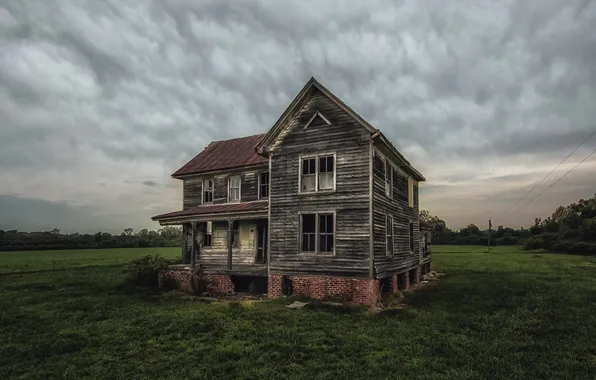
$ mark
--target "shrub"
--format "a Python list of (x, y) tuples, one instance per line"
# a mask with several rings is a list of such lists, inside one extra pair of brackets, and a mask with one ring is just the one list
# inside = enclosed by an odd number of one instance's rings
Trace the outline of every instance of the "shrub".
[(534, 236), (527, 239), (524, 245), (524, 249), (532, 250), (533, 249), (540, 249), (545, 248), (544, 243), (540, 236)]
[(128, 280), (136, 285), (145, 286), (157, 286), (158, 282), (158, 271), (161, 270), (167, 269), (168, 265), (172, 264), (173, 262), (158, 255), (153, 256), (149, 255), (132, 261), (126, 266), (127, 278)]

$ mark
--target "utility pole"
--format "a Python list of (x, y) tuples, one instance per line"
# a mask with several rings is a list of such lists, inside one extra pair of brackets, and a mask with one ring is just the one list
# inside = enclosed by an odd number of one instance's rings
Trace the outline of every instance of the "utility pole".
[(488, 253), (490, 253), (490, 247), (491, 233), (492, 223), (490, 219), (489, 220), (488, 238)]

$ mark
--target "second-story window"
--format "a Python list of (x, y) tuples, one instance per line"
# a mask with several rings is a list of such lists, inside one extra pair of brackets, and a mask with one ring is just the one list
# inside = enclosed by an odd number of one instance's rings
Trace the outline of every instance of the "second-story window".
[(213, 179), (207, 179), (203, 181), (203, 203), (209, 203), (213, 202), (213, 190), (214, 186)]
[(302, 168), (301, 185), (301, 192), (308, 192), (315, 191), (316, 181), (316, 158), (303, 158), (301, 164)]
[(259, 176), (259, 198), (264, 199), (262, 198), (267, 198), (269, 195), (269, 172), (261, 172)]
[(241, 189), (241, 176), (239, 175), (234, 175), (229, 177), (229, 190), (228, 201), (240, 201), (241, 195), (240, 197)]
[(408, 201), (409, 207), (413, 207), (412, 208), (415, 206), (414, 201), (414, 187), (415, 181), (410, 177), (408, 177)]
[(332, 190), (334, 187), (334, 156), (326, 156), (322, 157), (319, 157), (319, 177), (318, 186), (319, 190)]
[(386, 196), (392, 198), (392, 190), (393, 176), (393, 172), (392, 167), (389, 161), (385, 161), (385, 192)]
[(300, 192), (304, 193), (308, 192), (325, 191), (335, 190), (335, 157), (332, 153), (331, 155), (324, 155), (302, 158), (300, 162), (301, 171), (300, 178)]

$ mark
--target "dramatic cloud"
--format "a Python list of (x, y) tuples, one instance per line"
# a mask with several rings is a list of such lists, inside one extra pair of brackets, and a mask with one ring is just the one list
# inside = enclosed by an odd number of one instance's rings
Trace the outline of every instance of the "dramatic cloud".
[[(488, 217), (500, 224), (523, 225), (559, 206), (596, 192), (596, 159), (587, 161), (569, 176), (516, 215), (504, 211), (581, 142), (595, 127), (596, 113), (596, 5), (589, 1), (441, 1), (298, 2), (260, 1), (165, 1), (137, 2), (59, 0), (38, 2), (13, 1), (0, 7), (0, 228), (84, 230), (156, 227), (149, 219), (152, 215), (180, 208), (181, 186), (168, 175), (212, 141), (267, 131), (310, 76), (316, 77), (386, 135), (427, 178), (422, 195), (422, 206), (457, 228), (472, 221), (485, 227)], [(595, 136), (535, 192), (537, 193), (596, 147)]]

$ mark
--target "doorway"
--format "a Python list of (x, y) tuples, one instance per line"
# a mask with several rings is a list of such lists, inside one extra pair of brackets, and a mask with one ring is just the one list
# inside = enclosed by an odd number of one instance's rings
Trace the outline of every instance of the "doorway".
[(256, 239), (257, 237), (256, 252), (255, 263), (266, 263), (267, 247), (267, 243), (268, 239), (267, 234), (267, 221), (258, 223), (257, 228), (257, 234)]

